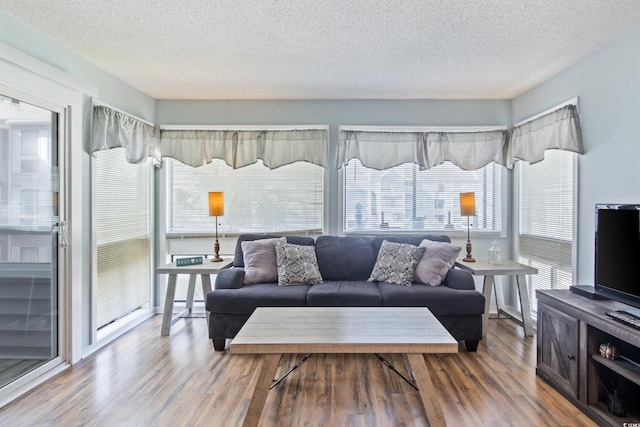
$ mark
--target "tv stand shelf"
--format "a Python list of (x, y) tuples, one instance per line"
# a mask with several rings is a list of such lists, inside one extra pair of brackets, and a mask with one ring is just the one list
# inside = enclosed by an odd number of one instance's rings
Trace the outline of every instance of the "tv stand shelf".
[[(640, 423), (640, 340), (640, 330), (609, 318), (604, 312), (615, 310), (628, 310), (630, 306), (612, 300), (595, 300), (564, 290), (536, 291), (538, 301), (537, 338), (537, 362), (536, 373), (599, 425), (620, 426), (623, 422)], [(614, 416), (608, 409), (608, 397), (614, 390), (618, 391), (620, 397), (625, 400), (626, 411), (623, 417)], [(602, 343), (611, 343), (619, 349), (621, 357), (614, 360), (610, 360), (600, 355), (599, 348)]]
[(616, 360), (610, 360), (598, 354), (592, 354), (591, 356), (594, 361), (604, 366), (636, 384), (636, 385), (640, 385), (640, 370), (637, 365), (620, 359)]

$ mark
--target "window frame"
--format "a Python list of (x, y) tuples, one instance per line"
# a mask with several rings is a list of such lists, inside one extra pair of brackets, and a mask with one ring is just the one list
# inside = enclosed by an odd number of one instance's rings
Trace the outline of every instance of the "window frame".
[[(470, 132), (500, 130), (508, 130), (507, 126), (498, 125), (494, 126), (357, 126), (349, 125), (347, 126), (339, 126), (338, 135), (342, 131), (366, 131), (373, 132), (377, 131), (384, 132)], [(428, 229), (420, 230), (383, 230), (364, 230), (360, 231), (356, 230), (346, 231), (345, 200), (345, 182), (346, 166), (338, 169), (338, 213), (338, 225), (341, 235), (366, 235), (405, 234), (409, 235), (428, 234), (433, 234), (438, 231)], [(500, 171), (500, 199), (501, 226), (500, 231), (493, 231), (473, 230), (472, 234), (484, 238), (503, 238), (507, 237), (508, 217), (508, 190), (507, 167), (502, 167)], [(463, 230), (443, 230), (437, 233), (455, 238), (467, 236), (467, 229)]]
[[(168, 241), (185, 241), (196, 249), (188, 255), (199, 254), (207, 254), (212, 253), (208, 243), (201, 245), (197, 244), (197, 240), (209, 239), (215, 237), (215, 232), (179, 231), (167, 231), (169, 221), (168, 208), (168, 195), (170, 183), (169, 168), (164, 165), (159, 166), (162, 170), (158, 182), (158, 192), (161, 196), (157, 205), (161, 212), (158, 228), (163, 235), (161, 252), (170, 255), (183, 254), (183, 250), (173, 250), (177, 245), (173, 245)], [(200, 125), (196, 126), (186, 125), (162, 125), (161, 130), (252, 130), (256, 131), (267, 130), (284, 130), (317, 129), (326, 130), (330, 135), (330, 125), (302, 125)], [(321, 168), (322, 200), (322, 217), (320, 234), (326, 233), (329, 226), (329, 178), (331, 171), (320, 166), (309, 164), (315, 167)], [(226, 232), (220, 232), (219, 240), (230, 240), (235, 241), (236, 237), (244, 233)], [(305, 231), (296, 230), (299, 234)]]

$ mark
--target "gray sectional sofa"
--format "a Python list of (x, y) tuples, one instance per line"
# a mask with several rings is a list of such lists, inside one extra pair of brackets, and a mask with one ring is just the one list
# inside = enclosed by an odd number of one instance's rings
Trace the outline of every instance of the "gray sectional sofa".
[(286, 243), (314, 247), (323, 284), (302, 284), (290, 286), (279, 286), (277, 280), (261, 283), (245, 284), (245, 269), (242, 242), (253, 242), (261, 239), (274, 238), (273, 235), (240, 235), (237, 244), (232, 268), (221, 271), (217, 276), (214, 289), (206, 297), (206, 308), (209, 313), (209, 335), (216, 351), (222, 351), (225, 347), (225, 339), (232, 339), (257, 307), (296, 306), (426, 306), (458, 341), (464, 341), (467, 351), (475, 351), (482, 336), (482, 317), (484, 310), (484, 296), (476, 290), (472, 276), (468, 272), (455, 268), (449, 269), (439, 287), (417, 282), (407, 286), (378, 281), (368, 281), (376, 262), (383, 241), (411, 244), (417, 246), (425, 239), (440, 242), (451, 242), (446, 235), (390, 235), (366, 237), (354, 236), (320, 236), (315, 240), (309, 237), (286, 236)]

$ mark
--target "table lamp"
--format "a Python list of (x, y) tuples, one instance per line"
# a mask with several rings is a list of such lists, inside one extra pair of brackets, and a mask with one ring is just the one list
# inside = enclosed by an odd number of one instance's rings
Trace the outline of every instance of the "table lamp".
[(475, 260), (472, 256), (472, 245), (470, 239), (470, 221), (469, 217), (476, 215), (475, 200), (475, 192), (467, 192), (465, 193), (460, 193), (460, 212), (461, 216), (467, 216), (468, 221), (468, 233), (466, 247), (467, 254), (463, 261), (470, 262), (475, 262)]
[(219, 262), (224, 260), (219, 256), (219, 251), (220, 247), (218, 239), (218, 216), (224, 216), (224, 196), (223, 192), (209, 192), (208, 195), (209, 212), (209, 216), (216, 216), (215, 233), (214, 256), (211, 260), (211, 262)]

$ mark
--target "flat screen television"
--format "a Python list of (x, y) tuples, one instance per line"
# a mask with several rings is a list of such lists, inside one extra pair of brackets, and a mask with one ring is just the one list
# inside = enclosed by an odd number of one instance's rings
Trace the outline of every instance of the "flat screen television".
[(640, 271), (637, 267), (640, 262), (640, 205), (627, 205), (597, 204), (595, 210), (595, 292), (605, 297), (612, 299), (640, 308)]

